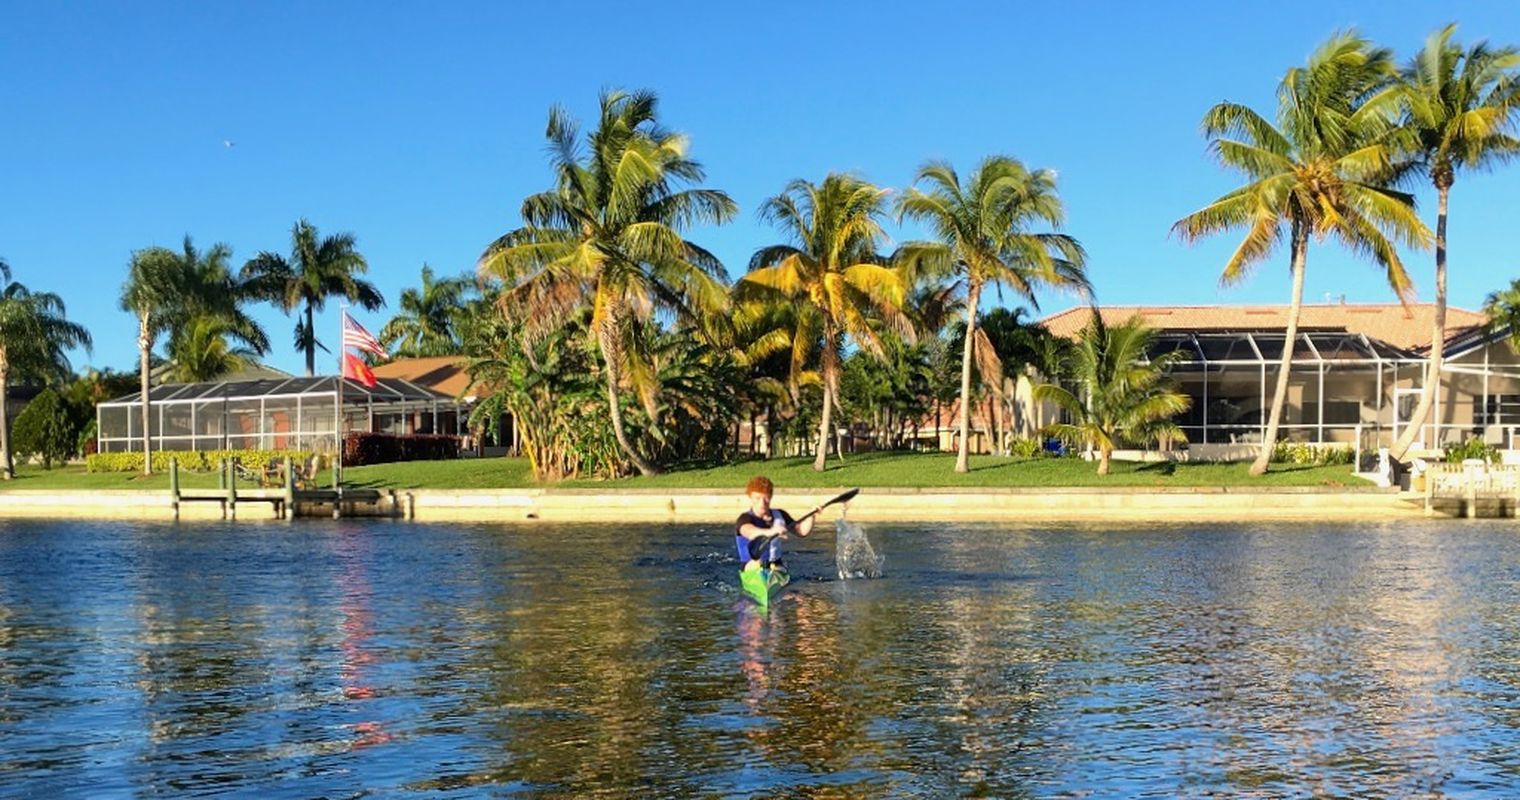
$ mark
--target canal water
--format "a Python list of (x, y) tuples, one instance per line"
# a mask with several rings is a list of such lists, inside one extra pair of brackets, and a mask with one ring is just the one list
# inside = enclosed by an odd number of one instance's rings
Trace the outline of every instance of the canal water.
[(37, 797), (208, 794), (308, 797), (428, 795), (559, 796), (1512, 797), (1520, 792), (1520, 532), (1510, 523), (1061, 526), (865, 525), (885, 567), (879, 580), (838, 580), (831, 526), (791, 545), (792, 587), (764, 613), (737, 595), (731, 531), (724, 526), (427, 525), (384, 521), (194, 524), (0, 521), (0, 795)]

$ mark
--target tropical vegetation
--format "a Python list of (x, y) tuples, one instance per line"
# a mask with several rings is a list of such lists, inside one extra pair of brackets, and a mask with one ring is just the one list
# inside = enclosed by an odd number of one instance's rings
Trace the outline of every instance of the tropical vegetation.
[(1435, 231), (1435, 305), (1431, 345), (1419, 401), (1405, 429), (1390, 449), (1390, 456), (1401, 460), (1422, 431), (1432, 407), (1443, 363), (1447, 309), (1447, 228), (1449, 193), (1459, 172), (1486, 170), (1520, 153), (1520, 139), (1513, 133), (1520, 110), (1520, 81), (1514, 73), (1520, 65), (1520, 52), (1511, 47), (1492, 48), (1482, 41), (1466, 49), (1453, 39), (1456, 25), (1449, 25), (1430, 36), (1425, 45), (1402, 72), (1396, 90), (1400, 92), (1403, 106), (1401, 127), (1412, 170), (1426, 174), (1437, 195), (1437, 223)]
[(355, 235), (344, 232), (323, 237), (310, 222), (302, 218), (292, 227), (289, 257), (268, 251), (261, 252), (243, 266), (240, 276), (249, 295), (271, 302), (288, 314), (299, 310), (303, 312), (294, 329), (295, 348), (304, 353), (307, 377), (315, 375), (315, 353), (318, 348), (328, 351), (316, 334), (315, 316), (331, 297), (340, 297), (371, 312), (385, 305), (383, 295), (373, 284), (359, 277), (368, 271), (368, 262), (358, 250)]
[(32, 291), (18, 282), (13, 281), (9, 265), (0, 259), (0, 472), (7, 481), (15, 475), (11, 439), (11, 419), (8, 406), (9, 392), (13, 380), (24, 380), (37, 383), (57, 382), (68, 375), (70, 368), (67, 350), (78, 347), (89, 348), (92, 343), (91, 336), (83, 326), (67, 319), (63, 301), (56, 294)]
[(1052, 402), (1067, 414), (1069, 421), (1052, 423), (1046, 429), (1071, 445), (1093, 448), (1098, 452), (1098, 475), (1108, 475), (1113, 451), (1126, 444), (1179, 443), (1187, 440), (1172, 418), (1190, 407), (1190, 397), (1179, 392), (1167, 376), (1171, 368), (1184, 356), (1180, 351), (1152, 354), (1157, 335), (1136, 316), (1110, 326), (1100, 314), (1095, 313), (1070, 350), (1066, 373), (1070, 378), (1069, 384), (1041, 383), (1035, 390), (1036, 398)]
[[(1290, 256), (1291, 295), (1284, 342), (1297, 342), (1309, 241), (1332, 238), (1383, 269), (1390, 288), (1403, 300), (1411, 298), (1412, 285), (1397, 249), (1399, 244), (1424, 249), (1432, 235), (1416, 213), (1414, 196), (1393, 187), (1399, 153), (1393, 115), (1400, 94), (1395, 88), (1391, 53), (1350, 32), (1336, 35), (1312, 53), (1305, 66), (1289, 69), (1279, 83), (1276, 123), (1246, 106), (1226, 101), (1208, 110), (1201, 126), (1219, 163), (1245, 175), (1249, 182), (1179, 220), (1172, 231), (1188, 242), (1230, 230), (1245, 229), (1245, 237), (1224, 265), (1220, 282), (1226, 286), (1240, 283), (1253, 268), (1268, 260), (1286, 239)], [(1294, 346), (1283, 346), (1261, 450), (1251, 468), (1252, 474), (1266, 473), (1282, 421)]]

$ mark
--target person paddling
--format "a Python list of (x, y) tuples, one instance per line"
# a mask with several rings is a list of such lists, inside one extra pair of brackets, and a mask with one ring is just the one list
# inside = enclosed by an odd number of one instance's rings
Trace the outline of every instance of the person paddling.
[(811, 533), (820, 508), (816, 508), (799, 522), (783, 510), (770, 507), (775, 487), (771, 480), (763, 476), (756, 476), (748, 482), (745, 490), (752, 508), (739, 516), (736, 522), (736, 546), (744, 570), (756, 570), (766, 566), (781, 566), (781, 551), (780, 540), (785, 534), (794, 532), (804, 538)]

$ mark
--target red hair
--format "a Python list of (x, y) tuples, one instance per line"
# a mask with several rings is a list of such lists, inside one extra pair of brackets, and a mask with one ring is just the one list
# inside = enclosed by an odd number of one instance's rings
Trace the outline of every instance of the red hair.
[(771, 480), (763, 476), (755, 476), (749, 480), (746, 486), (746, 494), (758, 492), (765, 494), (768, 498), (772, 496), (774, 491), (774, 486)]

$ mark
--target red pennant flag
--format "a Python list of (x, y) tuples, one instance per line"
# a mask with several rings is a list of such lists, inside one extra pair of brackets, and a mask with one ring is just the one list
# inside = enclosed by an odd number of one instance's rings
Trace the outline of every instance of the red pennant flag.
[(343, 356), (343, 378), (357, 381), (367, 388), (374, 388), (377, 384), (377, 380), (373, 372), (363, 361), (353, 354), (345, 352)]

